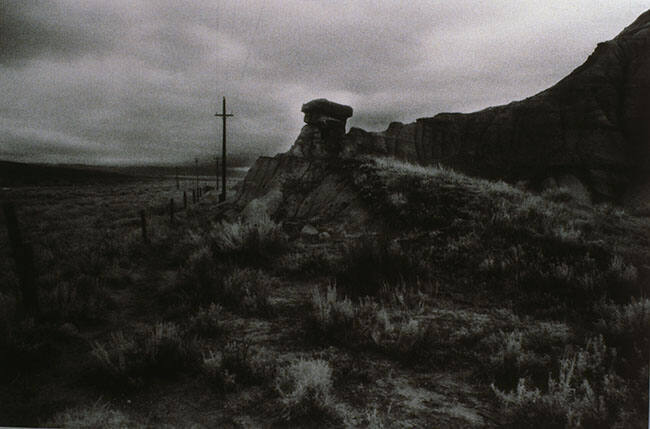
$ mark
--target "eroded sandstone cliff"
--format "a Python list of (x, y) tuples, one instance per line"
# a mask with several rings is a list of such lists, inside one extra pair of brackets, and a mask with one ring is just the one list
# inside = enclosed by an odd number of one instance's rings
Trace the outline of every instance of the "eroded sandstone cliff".
[(577, 178), (586, 186), (595, 198), (640, 204), (645, 203), (639, 196), (650, 181), (650, 10), (610, 41), (600, 43), (586, 62), (554, 86), (527, 99), (469, 114), (444, 113), (405, 125), (394, 123), (384, 132), (369, 133), (353, 128), (345, 139), (348, 153), (380, 153), (424, 164), (443, 163), (470, 174), (513, 181), (524, 180), (537, 188), (548, 178), (564, 180), (568, 176)]
[(368, 132), (355, 127), (345, 134), (345, 122), (352, 114), (352, 108), (318, 98), (302, 106), (306, 124), (289, 152), (272, 158), (260, 158), (251, 169), (237, 198), (238, 207), (244, 207), (256, 198), (274, 214), (289, 200), (282, 196), (282, 184), (288, 179), (327, 184), (324, 188), (330, 196), (324, 201), (336, 201), (332, 206), (323, 207), (311, 200), (297, 201), (299, 196), (293, 196), (292, 210), (305, 216), (316, 216), (320, 209), (340, 213), (341, 207), (353, 205), (353, 196), (346, 193), (330, 166), (339, 164), (340, 160), (368, 154), (394, 157), (425, 165), (442, 164), (471, 175), (522, 183), (533, 189), (542, 189), (549, 186), (570, 187), (581, 199), (622, 203), (640, 213), (650, 213), (650, 10), (610, 41), (600, 43), (587, 61), (554, 86), (530, 98), (468, 114), (444, 113), (408, 124), (391, 123), (384, 132)]

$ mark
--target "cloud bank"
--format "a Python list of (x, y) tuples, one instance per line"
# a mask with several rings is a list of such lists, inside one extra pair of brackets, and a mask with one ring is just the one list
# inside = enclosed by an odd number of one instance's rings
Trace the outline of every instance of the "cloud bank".
[(602, 0), (549, 1), (465, 0), (450, 2), (413, 1), (325, 0), (156, 1), (134, 0), (24, 0), (0, 4), (0, 141), (0, 158), (19, 161), (115, 164), (169, 163), (211, 158), (216, 153), (222, 125), (214, 116), (224, 94), (234, 115), (227, 127), (232, 154), (253, 157), (287, 150), (302, 126), (301, 103), (320, 96), (352, 105), (356, 111), (349, 124), (371, 130), (384, 129), (392, 120), (407, 122), (444, 111), (470, 111), (527, 97), (554, 84), (585, 60), (598, 42), (612, 38), (646, 9), (642, 1), (609, 2)]

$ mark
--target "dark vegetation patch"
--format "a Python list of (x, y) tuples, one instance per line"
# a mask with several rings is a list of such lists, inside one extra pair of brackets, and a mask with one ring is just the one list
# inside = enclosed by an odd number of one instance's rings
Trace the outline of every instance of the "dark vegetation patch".
[[(205, 394), (233, 402), (232, 416), (256, 408), (241, 398), (265, 397), (265, 418), (278, 426), (344, 426), (340, 409), (354, 407), (360, 414), (355, 423), (380, 426), (393, 401), (402, 406), (402, 398), (375, 384), (393, 370), (403, 374), (469, 374), (466, 381), (491, 400), (504, 426), (518, 427), (552, 423), (562, 427), (637, 427), (647, 419), (647, 364), (649, 357), (650, 308), (642, 270), (648, 255), (647, 224), (607, 205), (587, 208), (515, 190), (507, 185), (471, 179), (449, 171), (373, 162), (340, 169), (386, 229), (339, 241), (290, 243), (281, 225), (262, 215), (246, 222), (215, 222), (210, 211), (191, 208), (172, 225), (162, 209), (149, 215), (149, 242), (142, 239), (134, 206), (112, 201), (108, 210), (91, 196), (74, 196), (85, 204), (73, 204), (57, 195), (23, 204), (25, 216), (36, 219), (26, 234), (36, 247), (42, 315), (32, 322), (21, 317), (17, 278), (11, 258), (0, 259), (3, 287), (0, 291), (0, 356), (3, 380), (18, 380), (79, 363), (91, 393), (131, 395), (159, 382), (182, 384), (184, 379), (199, 379)], [(272, 297), (290, 284), (299, 298), (307, 287), (314, 288), (306, 302), (284, 302), (280, 312)], [(255, 330), (255, 323), (284, 329), (282, 345)], [(61, 410), (26, 397), (25, 401), (42, 416)], [(286, 189), (309, 194), (315, 184), (293, 182)], [(263, 349), (260, 342), (288, 353), (288, 357)], [(372, 411), (364, 401), (383, 395)], [(113, 411), (100, 407), (91, 413), (113, 416)], [(39, 422), (25, 418), (8, 422), (35, 425)]]

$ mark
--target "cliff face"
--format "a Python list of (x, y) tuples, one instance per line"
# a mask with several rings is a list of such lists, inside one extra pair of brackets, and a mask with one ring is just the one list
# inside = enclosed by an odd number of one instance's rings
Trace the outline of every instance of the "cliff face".
[[(339, 165), (346, 159), (366, 154), (389, 156), (425, 165), (441, 163), (470, 175), (523, 183), (534, 189), (543, 189), (550, 186), (567, 186), (582, 200), (601, 200), (623, 203), (641, 213), (650, 214), (650, 10), (610, 41), (599, 44), (587, 61), (554, 86), (527, 99), (469, 114), (444, 113), (408, 124), (392, 123), (384, 132), (368, 132), (354, 127), (345, 135), (345, 122), (352, 114), (352, 108), (318, 98), (302, 106), (306, 124), (289, 152), (272, 158), (260, 158), (250, 171), (237, 198), (237, 206), (244, 207), (256, 199), (271, 214), (278, 213), (279, 205), (291, 203), (288, 209), (303, 218), (317, 215), (322, 212), (347, 216), (345, 207), (357, 207), (354, 197), (348, 193), (332, 167)], [(301, 199), (299, 191), (292, 196), (282, 196), (282, 188), (288, 177), (290, 181), (310, 183), (318, 198)]]
[(468, 114), (444, 113), (405, 125), (394, 123), (384, 132), (368, 133), (358, 129), (351, 129), (344, 145), (349, 153), (380, 153), (424, 164), (442, 163), (472, 175), (516, 181), (525, 180), (537, 188), (545, 179), (573, 175), (586, 185), (596, 199), (619, 200), (638, 191), (649, 178), (650, 166), (650, 10), (610, 41), (600, 44), (586, 62), (553, 87), (524, 100)]

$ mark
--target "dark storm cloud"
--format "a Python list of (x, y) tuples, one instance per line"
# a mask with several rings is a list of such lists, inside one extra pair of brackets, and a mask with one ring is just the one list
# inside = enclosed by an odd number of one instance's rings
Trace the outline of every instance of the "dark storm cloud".
[(98, 54), (111, 48), (111, 33), (115, 23), (119, 22), (119, 17), (102, 10), (76, 8), (69, 4), (47, 0), (27, 0), (13, 1), (2, 1), (0, 8), (0, 64), (4, 65), (23, 66), (32, 58), (47, 56), (63, 58), (71, 60), (75, 57), (89, 53)]
[(645, 9), (640, 1), (622, 2), (615, 7), (603, 0), (516, 2), (502, 0), (438, 2), (277, 0), (203, 1), (142, 0), (22, 0), (0, 5), (0, 92), (0, 158), (60, 162), (171, 162), (210, 157), (216, 150), (221, 124), (213, 115), (220, 106), (221, 95), (227, 95), (229, 108), (236, 114), (229, 123), (229, 140), (234, 154), (270, 154), (288, 149), (302, 125), (301, 103), (320, 96), (352, 105), (356, 111), (349, 124), (373, 130), (383, 129), (392, 121), (407, 122), (444, 111), (469, 111), (526, 97), (555, 83), (583, 61), (599, 41), (613, 37)]

